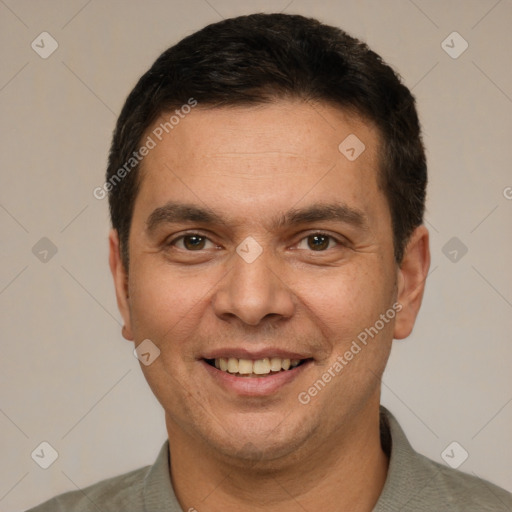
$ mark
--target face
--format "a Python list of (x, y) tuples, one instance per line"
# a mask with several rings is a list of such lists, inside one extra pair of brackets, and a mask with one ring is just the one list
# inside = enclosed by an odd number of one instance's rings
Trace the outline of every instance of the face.
[[(379, 379), (388, 357), (393, 336), (405, 337), (412, 327), (423, 289), (420, 281), (428, 266), (426, 233), (422, 227), (413, 235), (401, 269), (394, 260), (392, 228), (388, 203), (378, 184), (379, 136), (372, 125), (331, 106), (281, 101), (270, 105), (238, 108), (194, 109), (148, 153), (142, 164), (141, 185), (135, 204), (129, 241), (130, 266), (128, 276), (121, 263), (116, 232), (111, 233), (111, 260), (119, 306), (125, 322), (124, 336), (138, 345), (148, 338), (161, 352), (150, 365), (140, 364), (149, 384), (165, 410), (169, 434), (186, 435), (222, 456), (251, 457), (256, 450), (260, 457), (276, 458), (307, 450), (354, 429), (379, 402)], [(366, 146), (362, 153), (339, 150), (340, 144), (352, 133)]]

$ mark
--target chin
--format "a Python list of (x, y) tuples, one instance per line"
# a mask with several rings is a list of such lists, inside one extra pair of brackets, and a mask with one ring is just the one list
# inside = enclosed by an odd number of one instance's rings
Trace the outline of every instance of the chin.
[(231, 463), (237, 464), (235, 461), (260, 463), (259, 467), (266, 462), (273, 465), (279, 465), (279, 461), (286, 461), (293, 457), (299, 447), (309, 439), (314, 427), (305, 425), (306, 417), (301, 421), (291, 415), (286, 416), (280, 415), (271, 421), (266, 420), (261, 418), (261, 413), (253, 414), (240, 414), (240, 421), (229, 420), (229, 428), (218, 430), (216, 439), (206, 439), (208, 444), (229, 459)]

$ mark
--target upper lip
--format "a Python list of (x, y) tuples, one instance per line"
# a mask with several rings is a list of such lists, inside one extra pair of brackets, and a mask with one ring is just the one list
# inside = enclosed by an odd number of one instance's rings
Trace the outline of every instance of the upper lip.
[(274, 348), (269, 348), (257, 350), (251, 350), (240, 348), (220, 348), (222, 349), (211, 350), (201, 357), (205, 359), (233, 358), (242, 359), (256, 360), (275, 357), (283, 359), (308, 359), (312, 357), (311, 355)]

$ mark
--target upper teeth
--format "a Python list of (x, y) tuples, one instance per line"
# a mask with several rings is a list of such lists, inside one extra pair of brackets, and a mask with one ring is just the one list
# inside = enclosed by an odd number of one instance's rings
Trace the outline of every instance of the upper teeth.
[(277, 372), (277, 371), (286, 370), (295, 367), (300, 363), (300, 359), (282, 359), (277, 357), (258, 359), (259, 360), (240, 359), (231, 357), (229, 358), (221, 358), (215, 359), (215, 367), (223, 371), (231, 373), (238, 373), (243, 375), (254, 374), (261, 375), (268, 374), (272, 371)]

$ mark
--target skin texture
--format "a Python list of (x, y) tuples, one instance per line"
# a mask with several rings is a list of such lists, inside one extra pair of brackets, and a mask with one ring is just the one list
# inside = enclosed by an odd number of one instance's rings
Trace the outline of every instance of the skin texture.
[[(148, 338), (162, 351), (150, 366), (140, 365), (150, 386), (164, 408), (170, 444), (172, 481), (183, 510), (193, 507), (200, 511), (313, 510), (371, 511), (384, 485), (388, 461), (380, 446), (378, 419), (381, 377), (394, 339), (408, 337), (420, 306), (429, 263), (428, 232), (422, 225), (413, 233), (400, 266), (394, 261), (391, 219), (388, 203), (377, 181), (380, 136), (371, 124), (330, 105), (280, 100), (268, 105), (210, 109), (198, 105), (145, 157), (129, 240), (130, 267), (128, 274), (121, 262), (117, 232), (110, 232), (110, 261), (119, 307), (125, 323), (123, 335), (137, 345)], [(268, 395), (245, 396), (220, 384), (201, 358), (219, 349), (258, 351), (287, 350), (313, 360), (288, 382)], [(307, 404), (299, 403), (298, 394), (308, 390), (350, 347), (364, 329), (374, 325), (397, 302), (402, 310)], [(153, 212), (172, 200), (215, 212), (223, 220), (213, 223), (200, 220), (158, 223), (150, 230), (147, 222)], [(295, 223), (276, 222), (292, 210), (337, 203), (360, 213), (363, 223), (328, 219)], [(356, 134), (367, 149), (351, 162), (337, 148), (349, 134)], [(256, 240), (263, 252), (250, 264), (235, 251), (247, 236)], [(325, 233), (320, 251), (311, 243), (313, 234)], [(199, 248), (180, 236), (193, 233), (200, 235)]]

